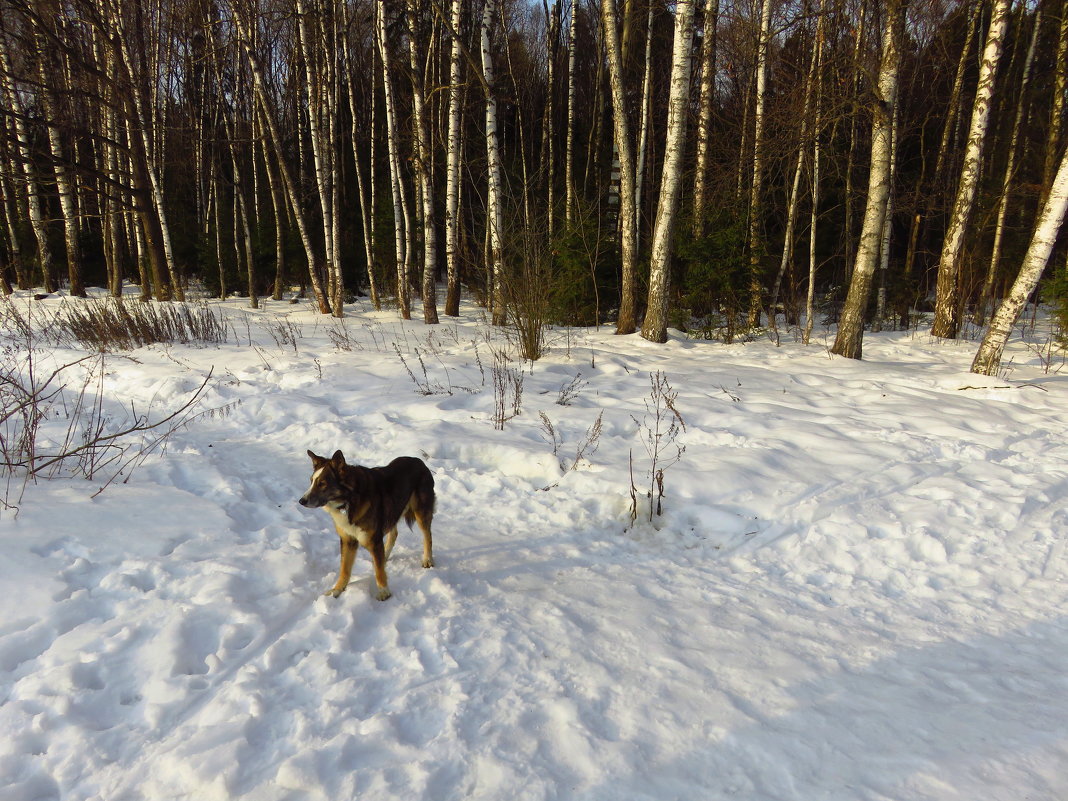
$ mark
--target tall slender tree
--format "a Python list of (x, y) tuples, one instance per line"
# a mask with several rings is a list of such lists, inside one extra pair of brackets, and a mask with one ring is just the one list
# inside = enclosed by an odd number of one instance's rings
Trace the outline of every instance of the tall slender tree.
[(904, 17), (907, 0), (887, 0), (884, 17), (881, 58), (874, 100), (871, 105), (873, 119), (871, 152), (867, 199), (856, 259), (846, 300), (841, 315), (832, 353), (854, 359), (861, 359), (864, 320), (875, 270), (878, 264), (883, 229), (891, 185), (892, 141), (892, 120), (897, 101), (904, 32)]
[(993, 0), (991, 19), (982, 58), (961, 175), (952, 213), (939, 260), (934, 319), (931, 331), (934, 336), (954, 339), (959, 331), (961, 302), (959, 282), (960, 264), (966, 235), (977, 193), (984, 149), (989, 125), (990, 108), (1009, 15), (1010, 0)]
[(627, 109), (627, 97), (625, 89), (624, 64), (616, 0), (601, 0), (602, 24), (613, 107), (612, 116), (614, 142), (619, 163), (620, 221), (620, 252), (622, 264), (621, 297), (616, 329), (616, 334), (631, 334), (636, 328), (637, 237), (635, 205), (635, 168), (634, 145)]
[(1068, 208), (1068, 150), (1062, 154), (1058, 170), (1052, 182), (1018, 275), (1008, 295), (999, 306), (974, 358), (971, 371), (980, 374), (995, 375), (999, 369), (1003, 352), (1009, 336), (1028, 300), (1037, 287), (1054, 247)]
[(652, 240), (647, 310), (641, 331), (642, 337), (655, 342), (665, 342), (667, 338), (668, 298), (670, 275), (670, 263), (677, 212), (680, 204), (690, 88), (694, 4), (694, 0), (678, 0), (676, 6), (671, 78), (668, 106), (667, 136), (660, 194)]

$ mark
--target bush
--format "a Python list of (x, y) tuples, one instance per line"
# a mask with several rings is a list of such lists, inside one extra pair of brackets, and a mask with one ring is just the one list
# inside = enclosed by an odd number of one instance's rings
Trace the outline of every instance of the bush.
[[(732, 338), (736, 320), (747, 309), (748, 285), (748, 268), (745, 256), (746, 231), (744, 218), (730, 210), (722, 210), (707, 222), (705, 235), (695, 237), (680, 237), (678, 248), (678, 274), (676, 283), (680, 309), (710, 339), (714, 328), (726, 327), (728, 340)], [(686, 331), (690, 326), (679, 320)]]
[(605, 320), (608, 308), (614, 307), (618, 292), (618, 276), (621, 268), (618, 250), (593, 220), (583, 220), (557, 235), (552, 244), (552, 282), (550, 302), (550, 316), (553, 322), (561, 325), (584, 326), (598, 325)]

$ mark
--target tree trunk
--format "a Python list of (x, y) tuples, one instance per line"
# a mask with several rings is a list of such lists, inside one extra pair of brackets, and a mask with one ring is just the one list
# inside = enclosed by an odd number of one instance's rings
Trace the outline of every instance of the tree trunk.
[(383, 77), (387, 134), (387, 146), (390, 165), (394, 218), (397, 294), (398, 308), (403, 319), (411, 319), (411, 305), (409, 279), (409, 269), (411, 261), (411, 225), (404, 190), (399, 151), (399, 130), (393, 88), (391, 63), (387, 40), (386, 9), (383, 3), (376, 2), (376, 37), (383, 70)]
[(14, 112), (14, 126), (17, 145), (17, 157), (20, 162), (25, 182), (27, 204), (30, 224), (37, 244), (38, 264), (41, 271), (43, 290), (48, 293), (56, 292), (57, 287), (54, 275), (53, 258), (49, 242), (37, 175), (32, 158), (30, 133), (27, 125), (22, 96), (16, 84), (7, 49), (6, 37), (0, 34), (0, 70), (3, 74), (3, 85), (7, 107)]
[(460, 199), (460, 176), (462, 137), (463, 61), (463, 45), (459, 38), (464, 4), (462, 0), (452, 0), (451, 13), (451, 26), (454, 33), (450, 59), (450, 80), (448, 118), (448, 135), (446, 169), (445, 248), (447, 271), (447, 282), (445, 315), (455, 317), (459, 316), (460, 289), (459, 266), (460, 221), (459, 217)]
[[(844, 251), (847, 280), (851, 280), (851, 272), (857, 257), (853, 250), (854, 212), (854, 190), (853, 186), (854, 170), (853, 164), (857, 147), (857, 115), (852, 113), (849, 117), (849, 142), (845, 172), (845, 181), (843, 202), (844, 210)], [(861, 69), (861, 55), (868, 22), (868, 0), (860, 0), (859, 18), (855, 28), (852, 58), (853, 69), (850, 88), (851, 92), (850, 100), (859, 106), (860, 84), (863, 73)]]
[(995, 232), (989, 264), (981, 296), (976, 308), (975, 323), (980, 326), (984, 323), (988, 304), (992, 302), (994, 282), (998, 271), (1003, 243), (1004, 232), (1015, 169), (1016, 157), (1026, 104), (1027, 93), (1032, 65), (1040, 33), (1042, 16), (1041, 8), (1037, 8), (1034, 14), (1032, 33), (1029, 42), (1022, 69), (1022, 73), (1018, 90), (1016, 108), (1010, 137), (995, 226)]
[(576, 20), (576, 3), (572, 1), (568, 43), (568, 86), (567, 95), (568, 99), (565, 153), (565, 196), (566, 220), (569, 227), (575, 224), (576, 210), (576, 190), (574, 176), (575, 105), (576, 93), (576, 41), (577, 37)]
[(817, 266), (817, 233), (819, 218), (821, 152), (821, 137), (823, 124), (822, 113), (822, 80), (826, 0), (820, 0), (819, 13), (816, 29), (816, 39), (814, 55), (815, 66), (815, 79), (814, 94), (815, 98), (812, 143), (811, 190), (811, 209), (809, 239), (809, 265), (805, 312), (806, 319), (802, 337), (803, 344), (809, 344), (814, 324), (815, 308), (815, 290)]
[(887, 282), (888, 281), (890, 244), (892, 229), (893, 206), (894, 202), (893, 181), (896, 171), (899, 129), (900, 105), (896, 103), (891, 119), (890, 170), (891, 183), (884, 214), (880, 241), (879, 264), (879, 282), (877, 291), (876, 304), (872, 327), (872, 331), (881, 331), (886, 317)]
[(888, 0), (886, 6), (881, 59), (876, 98), (873, 110), (873, 126), (867, 202), (857, 254), (847, 297), (841, 315), (832, 353), (854, 359), (862, 358), (863, 325), (873, 277), (878, 262), (883, 228), (891, 184), (892, 119), (897, 100), (906, 0)]
[(813, 104), (819, 65), (818, 49), (822, 34), (824, 0), (821, 0), (821, 11), (817, 17), (812, 54), (809, 68), (806, 78), (801, 116), (801, 127), (798, 146), (795, 157), (792, 183), (788, 198), (786, 216), (786, 227), (779, 269), (772, 289), (769, 307), (769, 323), (773, 329), (777, 329), (777, 308), (782, 282), (793, 256), (794, 237), (805, 154), (809, 147), (809, 132), (814, 125), (810, 125), (810, 115)]
[(960, 262), (965, 238), (978, 187), (992, 96), (1009, 12), (1010, 0), (994, 0), (992, 15), (982, 59), (973, 110), (959, 186), (939, 262), (936, 290), (935, 315), (931, 333), (936, 337), (955, 338), (958, 334), (960, 322), (958, 311), (960, 304), (959, 280)]
[(763, 287), (761, 274), (765, 245), (763, 231), (764, 138), (765, 112), (768, 66), (768, 54), (771, 38), (771, 0), (763, 0), (757, 55), (754, 115), (752, 177), (749, 207), (749, 286), (750, 300), (747, 324), (750, 330), (760, 325)]
[(651, 116), (652, 52), (654, 12), (655, 5), (650, 2), (648, 10), (646, 32), (641, 108), (639, 118), (639, 142), (635, 170), (634, 207), (635, 223), (635, 247), (637, 253), (641, 251), (641, 201), (648, 154)]
[(333, 315), (337, 317), (343, 316), (344, 289), (340, 265), (338, 190), (339, 181), (337, 159), (339, 147), (337, 123), (337, 102), (338, 86), (336, 18), (332, 0), (314, 2), (314, 8), (305, 0), (296, 0), (299, 39), (305, 75), (311, 143), (323, 230), (325, 263), (328, 280), (328, 294)]
[(38, 34), (38, 66), (41, 83), (38, 94), (45, 116), (49, 144), (64, 227), (64, 235), (70, 295), (83, 298), (87, 296), (82, 275), (82, 261), (79, 216), (75, 196), (76, 192), (75, 183), (66, 165), (75, 160), (66, 154), (59, 126), (59, 113), (50, 83), (55, 80), (59, 84), (58, 93), (65, 93), (62, 83), (64, 71), (45, 63), (50, 48), (42, 35)]
[(481, 25), (480, 42), (484, 89), (486, 94), (486, 106), (485, 111), (488, 182), (487, 195), (487, 232), (489, 243), (489, 260), (492, 313), (494, 325), (504, 325), (505, 313), (503, 299), (503, 271), (501, 162), (498, 137), (497, 100), (494, 85), (495, 80), (493, 58), (491, 48), (492, 31), (500, 0), (485, 0)]
[(300, 193), (291, 173), (285, 157), (282, 139), (270, 94), (267, 90), (264, 76), (255, 53), (250, 22), (245, 19), (238, 2), (231, 0), (234, 21), (241, 39), (253, 80), (253, 87), (256, 104), (264, 122), (293, 217), (307, 257), (309, 276), (318, 308), (322, 314), (331, 314), (331, 306), (321, 280), (323, 260), (312, 240), (309, 225), (301, 203)]
[(406, 7), (409, 31), (409, 60), (411, 72), (413, 109), (413, 136), (414, 166), (417, 182), (417, 194), (421, 205), (423, 225), (423, 249), (422, 298), (424, 322), (430, 324), (438, 324), (435, 277), (437, 269), (437, 234), (434, 195), (430, 167), (432, 151), (424, 94), (424, 78), (417, 35), (417, 15), (413, 0), (407, 0)]
[(673, 233), (682, 190), (682, 180), (691, 71), (694, 0), (678, 0), (675, 12), (675, 27), (664, 163), (660, 195), (652, 241), (648, 306), (641, 332), (643, 338), (656, 342), (666, 342), (669, 283)]
[(1047, 146), (1044, 162), (1043, 177), (1043, 187), (1050, 186), (1056, 166), (1056, 157), (1060, 147), (1065, 120), (1065, 113), (1068, 106), (1068, 0), (1062, 0), (1061, 4), (1056, 53), (1053, 72), (1053, 91), (1047, 139), (1051, 146)]
[(602, 21), (613, 106), (613, 123), (614, 141), (620, 164), (620, 194), (621, 236), (620, 249), (622, 264), (622, 293), (616, 328), (616, 334), (630, 334), (636, 330), (636, 299), (637, 243), (635, 225), (635, 159), (627, 112), (623, 62), (618, 21), (615, 0), (601, 0)]
[[(22, 291), (32, 287), (22, 261), (21, 247), (18, 234), (17, 222), (19, 215), (16, 209), (17, 205), (16, 194), (8, 178), (8, 173), (0, 169), (0, 201), (3, 207), (5, 228), (7, 233), (9, 260), (9, 266), (14, 270), (16, 282), (15, 286)], [(6, 165), (11, 168), (10, 174), (14, 175), (14, 165), (8, 161)]]
[(958, 117), (966, 68), (970, 60), (971, 47), (976, 37), (983, 4), (982, 0), (969, 0), (973, 5), (968, 17), (966, 37), (959, 60), (943, 126), (941, 138), (931, 182), (932, 189), (928, 193), (922, 204), (922, 210), (913, 217), (905, 260), (904, 273), (907, 277), (912, 274), (918, 240), (921, 228), (929, 214), (936, 191), (936, 187), (940, 186), (941, 176), (949, 155), (951, 136)]
[(701, 74), (696, 137), (696, 160), (693, 196), (693, 233), (698, 236), (703, 233), (709, 167), (711, 156), (711, 124), (715, 95), (715, 88), (719, 0), (705, 0), (704, 7), (703, 33), (701, 53)]
[(1000, 305), (970, 367), (972, 372), (987, 375), (996, 375), (1007, 340), (1028, 299), (1037, 287), (1055, 244), (1068, 207), (1068, 151), (1061, 155), (1059, 168), (1052, 183), (1018, 276), (1009, 294)]

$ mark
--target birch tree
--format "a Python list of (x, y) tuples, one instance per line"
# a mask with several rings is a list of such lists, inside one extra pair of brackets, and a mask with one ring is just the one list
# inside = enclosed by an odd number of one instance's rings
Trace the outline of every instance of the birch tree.
[(696, 158), (693, 197), (694, 234), (699, 235), (703, 232), (709, 167), (712, 152), (711, 141), (711, 124), (715, 93), (718, 20), (720, 0), (704, 0), (703, 27), (700, 66), (700, 83), (696, 137)]
[[(86, 297), (86, 291), (82, 275), (82, 259), (80, 238), (81, 230), (77, 205), (75, 179), (67, 165), (75, 161), (72, 155), (68, 155), (60, 128), (60, 111), (55, 100), (59, 96), (70, 97), (68, 72), (65, 64), (47, 63), (52, 50), (38, 30), (38, 64), (40, 81), (38, 96), (45, 114), (47, 133), (56, 187), (63, 219), (64, 237), (70, 295), (78, 297)], [(54, 82), (56, 89), (51, 88)]]
[(998, 270), (1003, 247), (1007, 215), (1012, 186), (1016, 170), (1016, 158), (1026, 105), (1028, 84), (1041, 28), (1042, 13), (1040, 8), (1035, 11), (1032, 30), (1023, 64), (1011, 134), (1009, 140), (1005, 169), (1003, 175), (996, 219), (994, 236), (988, 268), (981, 295), (976, 308), (976, 323), (981, 325), (985, 318), (987, 305), (993, 296), (994, 283)]
[(821, 161), (821, 138), (823, 122), (822, 82), (821, 78), (824, 65), (824, 25), (826, 16), (826, 0), (820, 0), (819, 17), (817, 22), (815, 50), (813, 56), (815, 64), (814, 111), (812, 145), (812, 160), (810, 180), (811, 186), (811, 204), (809, 238), (809, 264), (805, 311), (805, 325), (802, 335), (802, 340), (805, 344), (809, 343), (815, 320), (815, 298), (817, 263), (817, 232), (819, 224)]
[(0, 21), (0, 70), (3, 74), (3, 88), (7, 107), (14, 119), (12, 124), (17, 145), (16, 151), (24, 182), (29, 220), (37, 246), (38, 266), (41, 272), (44, 292), (56, 292), (57, 286), (54, 275), (53, 260), (35, 165), (32, 157), (31, 138), (21, 91), (16, 82), (8, 49), (6, 32)]
[(935, 337), (956, 338), (960, 323), (959, 307), (961, 302), (958, 284), (962, 250), (977, 192), (989, 119), (990, 107), (1009, 14), (1010, 0), (994, 0), (991, 19), (981, 63), (978, 82), (960, 180), (952, 213), (940, 256), (936, 289), (935, 314), (931, 332)]
[(498, 129), (497, 98), (495, 88), (495, 75), (492, 48), (492, 35), (494, 23), (499, 13), (498, 7), (500, 0), (485, 0), (480, 29), (480, 43), (483, 87), (485, 94), (485, 128), (487, 159), (487, 235), (489, 243), (489, 265), (493, 324), (504, 325), (505, 313), (502, 293), (503, 289), (502, 173)]
[(566, 222), (569, 227), (573, 226), (576, 220), (576, 189), (574, 177), (575, 110), (576, 93), (577, 31), (577, 12), (578, 0), (572, 0), (568, 36), (567, 114), (565, 150), (565, 208)]
[(296, 0), (299, 39), (304, 69), (312, 150), (324, 241), (325, 266), (328, 280), (328, 293), (333, 316), (343, 317), (344, 288), (340, 262), (340, 227), (338, 158), (339, 154), (339, 132), (337, 118), (339, 87), (337, 15), (333, 7), (333, 0)]
[(622, 264), (621, 297), (616, 330), (616, 334), (630, 334), (636, 330), (636, 298), (637, 240), (635, 202), (635, 165), (633, 141), (628, 118), (624, 77), (624, 68), (616, 0), (601, 0), (602, 22), (613, 108), (612, 120), (614, 141), (619, 160), (621, 233), (620, 250)]
[(801, 114), (801, 126), (798, 145), (794, 161), (793, 177), (788, 198), (786, 213), (786, 227), (779, 268), (772, 290), (769, 315), (769, 322), (773, 329), (777, 326), (777, 316), (776, 312), (781, 285), (793, 256), (794, 234), (797, 218), (803, 168), (806, 154), (809, 150), (810, 129), (814, 127), (814, 122), (811, 118), (811, 109), (814, 104), (818, 72), (820, 64), (819, 52), (822, 40), (825, 0), (820, 0), (820, 8), (816, 18), (811, 59), (805, 82)]
[(1060, 7), (1060, 19), (1058, 29), (1056, 53), (1054, 62), (1052, 104), (1051, 102), (1047, 141), (1052, 143), (1052, 147), (1047, 147), (1045, 156), (1043, 174), (1043, 186), (1049, 186), (1052, 180), (1056, 163), (1056, 154), (1060, 146), (1068, 101), (1068, 0), (1062, 0)]
[(450, 12), (450, 24), (453, 36), (451, 45), (446, 170), (445, 223), (445, 247), (447, 279), (445, 314), (454, 317), (459, 316), (460, 289), (459, 275), (460, 245), (460, 213), (462, 128), (463, 72), (463, 44), (460, 38), (464, 5), (463, 0), (452, 0)]
[(749, 284), (750, 300), (747, 326), (751, 329), (760, 324), (762, 287), (761, 266), (765, 248), (763, 233), (764, 142), (765, 112), (769, 50), (771, 35), (771, 0), (763, 0), (761, 7), (761, 18), (757, 51), (756, 82), (754, 105), (753, 151), (751, 189), (749, 203)]
[(231, 0), (234, 21), (248, 64), (252, 80), (257, 112), (264, 125), (289, 204), (289, 209), (297, 228), (307, 257), (309, 277), (319, 311), (323, 314), (331, 314), (330, 302), (322, 282), (323, 259), (311, 236), (310, 224), (304, 212), (298, 187), (287, 162), (276, 110), (263, 71), (256, 53), (253, 22), (257, 18), (241, 0)]
[(1017, 277), (1008, 295), (999, 306), (973, 360), (971, 371), (979, 374), (996, 375), (1000, 365), (1005, 346), (1009, 336), (1028, 300), (1037, 287), (1054, 247), (1068, 207), (1068, 150), (1062, 153), (1059, 167), (1050, 188)]
[(659, 200), (652, 239), (649, 286), (647, 310), (641, 332), (643, 338), (656, 342), (665, 342), (667, 337), (668, 297), (673, 234), (682, 191), (682, 180), (690, 88), (694, 0), (678, 0), (675, 11), (675, 26), (664, 163)]
[(968, 14), (965, 39), (958, 61), (954, 80), (942, 127), (941, 140), (937, 151), (934, 170), (931, 178), (932, 188), (928, 193), (919, 212), (914, 215), (912, 220), (906, 254), (904, 271), (906, 275), (911, 275), (921, 228), (930, 211), (936, 194), (934, 188), (940, 185), (942, 175), (950, 154), (950, 143), (959, 113), (966, 69), (970, 61), (972, 46), (977, 35), (983, 4), (982, 0), (967, 0), (972, 4)]
[(422, 303), (425, 324), (438, 324), (435, 278), (437, 267), (437, 234), (434, 193), (431, 175), (432, 148), (425, 104), (422, 58), (418, 38), (418, 15), (415, 0), (406, 0), (406, 17), (408, 26), (409, 59), (412, 87), (413, 162), (423, 227)]
[(864, 319), (875, 270), (878, 264), (883, 228), (891, 186), (892, 120), (897, 101), (906, 0), (888, 0), (885, 9), (880, 66), (872, 110), (873, 116), (871, 154), (867, 199), (860, 238), (848, 293), (841, 315), (832, 353), (850, 358), (861, 359)]

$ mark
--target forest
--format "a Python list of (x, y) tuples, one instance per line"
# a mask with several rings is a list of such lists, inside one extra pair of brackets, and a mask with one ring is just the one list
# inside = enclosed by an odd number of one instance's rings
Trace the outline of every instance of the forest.
[(476, 0), (1, 0), (0, 5), (0, 205), (0, 270), (4, 294), (36, 287), (82, 297), (88, 284), (161, 302), (206, 296), (310, 296), (321, 313), (342, 316), (344, 304), (360, 296), (431, 324), (459, 313), (462, 292), (476, 299), (494, 323), (515, 326), (524, 357), (537, 358), (544, 326), (604, 324), (663, 343), (669, 326), (695, 337), (728, 341), (788, 327), (806, 342), (816, 319), (838, 323), (834, 353), (860, 359), (863, 331), (910, 326), (924, 312), (935, 337), (985, 336), (973, 370), (994, 372), (1007, 334), (1041, 281), (1049, 300), (1068, 295), (1059, 231), (1068, 195), (1065, 137), (1068, 72), (1068, 0)]

